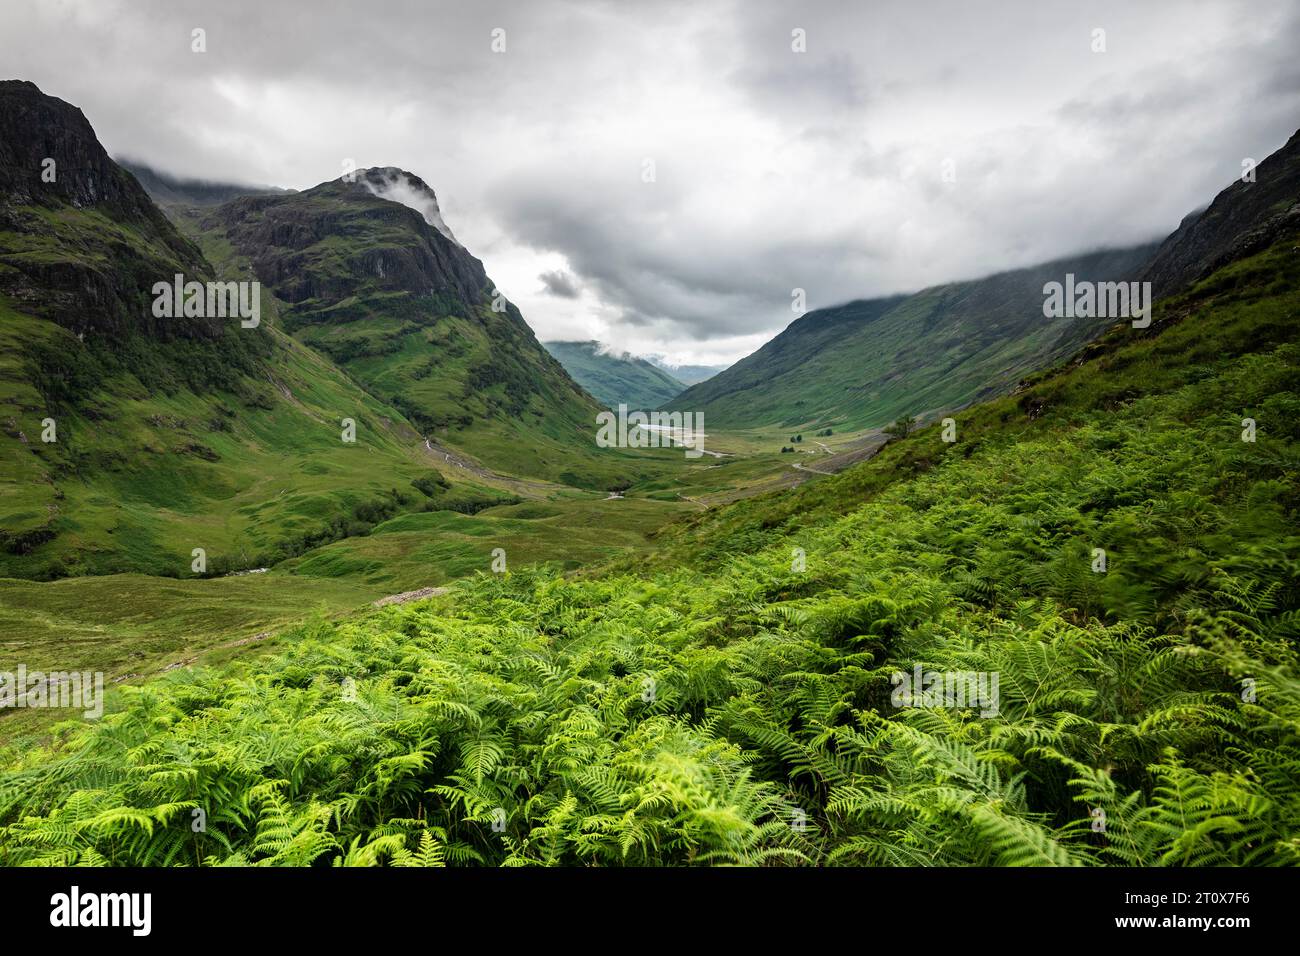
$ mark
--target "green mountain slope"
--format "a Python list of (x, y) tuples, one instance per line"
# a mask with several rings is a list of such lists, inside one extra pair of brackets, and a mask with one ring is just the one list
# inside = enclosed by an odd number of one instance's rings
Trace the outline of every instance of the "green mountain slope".
[(197, 225), (201, 234), (219, 238), (249, 262), (254, 274), (284, 302), (283, 327), (305, 344), (326, 355), (377, 396), (396, 407), (425, 434), (455, 445), (501, 471), (601, 489), (617, 482), (627, 458), (595, 448), (595, 415), (601, 410), (538, 342), (516, 308), (497, 295), (479, 260), (461, 246), (442, 222), (432, 190), (418, 178), (399, 169), (358, 170), (355, 183), (340, 179), (295, 194), (239, 197), (208, 212)]
[[(397, 512), (429, 507), (446, 488), (416, 430), (395, 408), (366, 392), (336, 367), (280, 330), (275, 297), (265, 293), (261, 325), (243, 329), (238, 319), (153, 316), (151, 286), (180, 272), (188, 279), (245, 278), (236, 271), (222, 277), (197, 246), (182, 237), (133, 179), (107, 156), (82, 112), (25, 82), (0, 82), (0, 493), (0, 576), (42, 577), (134, 571), (173, 576), (193, 575), (194, 548), (206, 552), (206, 574), (264, 565), (365, 528)], [(343, 418), (356, 421), (357, 442), (342, 442)], [(53, 182), (42, 179), (45, 158), (55, 160)]]
[(952, 409), (1007, 390), (1027, 374), (1070, 353), (1109, 324), (1109, 319), (1044, 318), (1042, 286), (1073, 272), (1077, 280), (1114, 281), (1132, 277), (1151, 255), (1154, 245), (1075, 257), (977, 280), (938, 286), (912, 295), (860, 301), (807, 313), (754, 353), (704, 383), (691, 387), (669, 403), (669, 408), (702, 411), (713, 427), (746, 428), (777, 425), (805, 429), (834, 424), (840, 430), (881, 427), (900, 417)]
[[(1296, 865), (1300, 860), (1300, 537), (1296, 533), (1300, 496), (1300, 233), (1286, 232), (1269, 248), (1228, 265), (1157, 307), (1149, 329), (1118, 325), (1063, 366), (1037, 375), (1018, 392), (961, 411), (956, 443), (927, 426), (843, 474), (704, 514), (667, 544), (661, 558), (566, 578), (543, 572), (485, 575), (440, 597), (343, 623), (305, 623), (276, 654), (230, 672), (182, 672), (119, 697), (101, 723), (66, 732), (47, 749), (8, 753), (0, 783), (0, 862), (11, 864), (516, 865)], [(918, 669), (933, 674), (998, 676), (998, 694), (976, 705), (900, 698), (901, 680)], [(205, 806), (209, 827), (196, 837), (188, 826), (190, 806)], [(1259, 424), (1254, 442), (1242, 440), (1244, 417)]]
[(657, 408), (684, 390), (687, 386), (656, 365), (627, 353), (615, 354), (601, 350), (600, 342), (554, 341), (542, 344), (561, 363), (569, 375), (604, 405), (613, 409), (624, 403), (630, 409), (648, 410)]

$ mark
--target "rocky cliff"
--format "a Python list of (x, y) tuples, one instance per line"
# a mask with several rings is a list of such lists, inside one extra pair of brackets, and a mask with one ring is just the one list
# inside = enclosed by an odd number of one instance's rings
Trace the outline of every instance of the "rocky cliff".
[(1155, 294), (1160, 297), (1178, 292), (1227, 263), (1264, 249), (1286, 230), (1300, 223), (1300, 132), (1296, 132), (1283, 147), (1258, 164), (1252, 181), (1238, 180), (1222, 191), (1206, 209), (1185, 218), (1177, 230), (1163, 242), (1142, 277), (1152, 282)]
[(176, 338), (216, 339), (224, 332), (221, 323), (203, 319), (156, 319), (152, 314), (152, 285), (182, 272), (187, 278), (206, 279), (211, 271), (198, 249), (175, 229), (132, 176), (110, 159), (81, 110), (23, 81), (1, 81), (0, 86), (0, 291), (25, 309), (54, 320), (75, 333), (124, 337), (139, 333), (164, 341)]

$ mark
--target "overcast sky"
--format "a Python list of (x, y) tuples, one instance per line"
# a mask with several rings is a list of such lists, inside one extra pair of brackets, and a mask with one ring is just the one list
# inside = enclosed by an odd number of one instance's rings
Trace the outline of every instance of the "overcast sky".
[[(805, 288), (809, 309), (1012, 268), (1079, 251), (1161, 237), (1240, 173), (1242, 158), (1263, 159), (1300, 126), (1300, 3), (1175, 0), (1132, 2), (712, 2), (290, 2), (259, 0), (5, 0), (0, 6), (0, 70), (81, 107), (110, 152), (183, 175), (304, 188), (341, 176), (344, 161), (409, 168), (435, 188), (446, 222), (543, 338), (589, 338), (682, 361), (729, 362), (755, 349), (792, 320), (791, 289)], [(206, 30), (206, 53), (191, 52), (193, 29)], [(496, 28), (504, 30), (505, 52), (492, 50)], [(795, 52), (794, 30), (804, 30), (806, 52)]]

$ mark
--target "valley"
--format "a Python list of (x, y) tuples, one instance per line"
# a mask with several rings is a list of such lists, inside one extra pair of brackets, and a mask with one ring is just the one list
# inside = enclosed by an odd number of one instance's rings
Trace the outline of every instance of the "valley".
[[(1300, 536), (1300, 133), (1258, 166), (1259, 193), (1232, 184), (1164, 241), (1096, 250), (1018, 269), (808, 312), (729, 368), (685, 367), (684, 376), (590, 341), (542, 341), (445, 221), (432, 186), (398, 166), (366, 167), (300, 191), (187, 181), (110, 158), (81, 110), (19, 80), (0, 89), (0, 669), (102, 671), (111, 690), (103, 718), (86, 720), (53, 707), (0, 712), (0, 865), (473, 865), (1017, 866), (1296, 865), (1300, 806)], [(1048, 315), (1042, 295), (1062, 280), (1153, 283), (1150, 316)], [(643, 446), (600, 427), (620, 405), (704, 415), (706, 454)], [(150, 308), (155, 281), (259, 284), (257, 318)], [(993, 708), (898, 695), (900, 674), (994, 675)], [(45, 152), (60, 152), (63, 179), (40, 179)], [(187, 829), (198, 808), (211, 828)]]

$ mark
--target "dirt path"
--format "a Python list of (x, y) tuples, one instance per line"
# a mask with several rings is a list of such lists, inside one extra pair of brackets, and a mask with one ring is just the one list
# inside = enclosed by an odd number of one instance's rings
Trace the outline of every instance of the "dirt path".
[(440, 461), (479, 480), (496, 486), (503, 487), (525, 498), (536, 500), (546, 499), (560, 487), (540, 480), (524, 479), (503, 475), (492, 471), (479, 463), (432, 441), (427, 436), (424, 440), (424, 447), (427, 452)]
[(833, 475), (837, 472), (830, 472), (808, 467), (797, 463), (792, 463), (792, 468), (821, 475)]
[(429, 597), (439, 596), (447, 593), (448, 587), (426, 587), (419, 589), (400, 593), (381, 598), (373, 602), (373, 607), (380, 607), (403, 604)]

